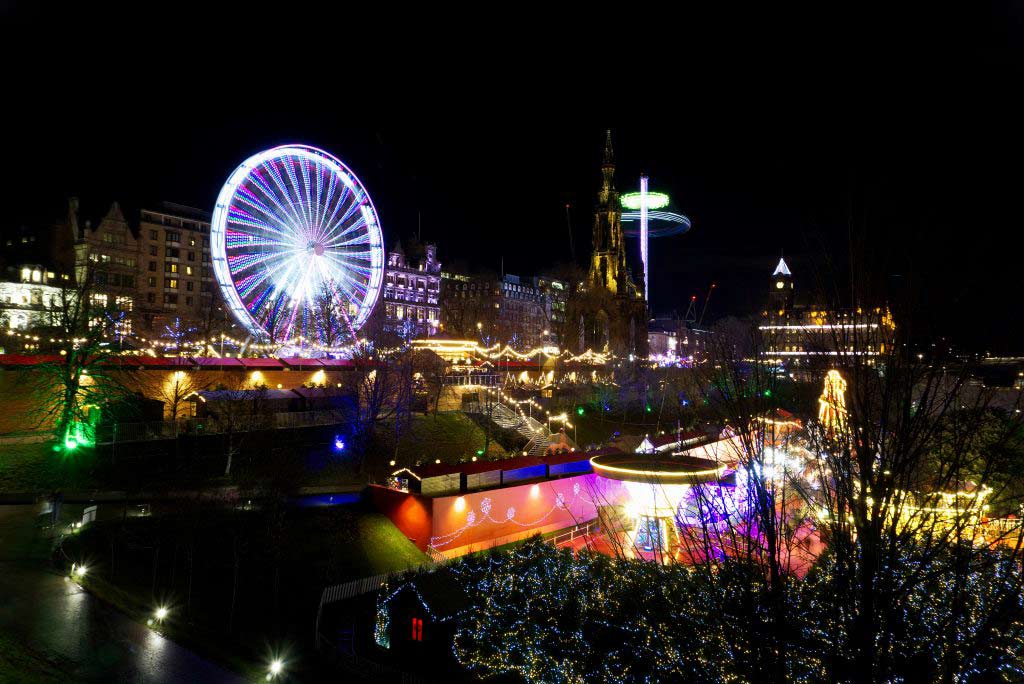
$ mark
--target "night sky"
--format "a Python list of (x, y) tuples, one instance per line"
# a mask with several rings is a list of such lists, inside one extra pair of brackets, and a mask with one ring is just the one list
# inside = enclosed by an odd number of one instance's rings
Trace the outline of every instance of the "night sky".
[[(377, 105), (391, 114), (379, 125), (366, 125), (365, 111), (349, 117), (336, 101), (297, 97), (247, 101), (152, 84), (112, 84), (75, 101), (73, 117), (62, 111), (59, 85), (38, 100), (39, 82), (26, 89), (15, 114), (4, 173), (3, 228), (37, 220), (73, 193), (98, 203), (118, 199), (131, 205), (166, 200), (210, 209), (225, 177), (246, 156), (279, 143), (300, 142), (324, 148), (347, 163), (367, 186), (381, 215), (386, 243), (415, 234), (421, 216), (423, 240), (437, 241), (442, 262), (498, 271), (530, 275), (570, 258), (565, 206), (570, 203), (577, 262), (583, 265), (588, 254), (604, 127), (613, 128), (619, 191), (635, 190), (641, 171), (694, 222), (690, 233), (652, 241), (652, 309), (658, 316), (685, 312), (689, 297), (718, 282), (708, 319), (759, 311), (772, 269), (783, 251), (802, 291), (825, 289), (848, 301), (850, 241), (858, 244), (854, 272), (869, 271), (889, 297), (911, 297), (918, 339), (947, 334), (966, 350), (1024, 353), (1024, 307), (1021, 302), (1024, 117), (1016, 99), (1021, 82), (1021, 12), (1012, 9), (983, 18), (969, 41), (949, 43), (940, 37), (900, 46), (901, 61), (884, 59), (824, 66), (813, 53), (787, 54), (787, 64), (802, 64), (801, 78), (777, 84), (785, 69), (767, 70), (748, 88), (721, 75), (724, 65), (707, 62), (703, 80), (717, 81), (713, 96), (684, 79), (664, 82), (681, 95), (603, 110), (588, 99), (566, 103), (550, 81), (538, 82), (535, 93), (518, 80), (513, 97), (499, 88), (511, 65), (490, 76), (496, 89), (462, 94), (473, 106), (437, 94), (423, 101), (414, 92), (394, 94)], [(639, 247), (630, 240), (631, 257), (638, 259)]]

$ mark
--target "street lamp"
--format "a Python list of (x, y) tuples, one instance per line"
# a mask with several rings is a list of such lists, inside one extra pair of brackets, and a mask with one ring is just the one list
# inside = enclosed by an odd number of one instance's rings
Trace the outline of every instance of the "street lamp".
[(268, 672), (265, 679), (269, 681), (278, 677), (283, 671), (284, 664), (281, 658), (277, 658), (272, 660), (268, 667)]

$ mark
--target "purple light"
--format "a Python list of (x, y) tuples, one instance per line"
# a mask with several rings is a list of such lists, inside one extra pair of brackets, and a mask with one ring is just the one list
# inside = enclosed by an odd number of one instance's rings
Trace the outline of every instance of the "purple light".
[(640, 235), (641, 255), (644, 271), (644, 292), (645, 300), (648, 300), (649, 287), (648, 246), (648, 179), (646, 175), (641, 175), (640, 182)]

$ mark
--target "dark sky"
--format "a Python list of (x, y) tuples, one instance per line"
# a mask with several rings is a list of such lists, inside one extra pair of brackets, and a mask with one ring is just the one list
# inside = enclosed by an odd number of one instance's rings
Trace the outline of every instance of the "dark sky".
[(689, 296), (718, 283), (708, 317), (757, 311), (781, 250), (805, 292), (833, 282), (846, 299), (851, 239), (857, 244), (855, 272), (869, 271), (890, 298), (912, 293), (920, 338), (945, 333), (970, 349), (1024, 353), (1024, 307), (1021, 302), (1024, 115), (1016, 99), (1021, 83), (1021, 11), (1011, 7), (977, 19), (955, 40), (901, 35), (898, 50), (859, 61), (841, 56), (828, 64), (813, 46), (786, 55), (785, 66), (800, 65), (799, 79), (786, 67), (764, 68), (756, 54), (748, 55), (742, 83), (723, 62), (703, 61), (702, 82), (715, 82), (706, 92), (685, 78), (651, 78), (659, 93), (637, 98), (623, 79), (602, 79), (599, 98), (560, 91), (556, 82), (566, 75), (552, 66), (535, 86), (520, 79), (514, 64), (489, 74), (492, 89), (422, 97), (422, 89), (392, 92), (374, 105), (380, 118), (331, 97), (307, 97), (299, 87), (283, 98), (245, 90), (199, 88), (186, 81), (112, 80), (67, 104), (60, 90), (76, 72), (36, 79), (7, 89), (14, 108), (5, 166), (2, 226), (37, 215), (69, 194), (133, 203), (163, 199), (210, 209), (223, 180), (246, 156), (278, 143), (300, 142), (324, 148), (343, 160), (363, 179), (380, 213), (387, 243), (414, 233), (421, 214), (423, 239), (437, 242), (442, 262), (462, 261), (484, 268), (528, 275), (570, 258), (564, 205), (569, 202), (578, 261), (583, 263), (589, 248), (604, 126), (613, 128), (619, 190), (633, 190), (642, 171), (694, 222), (689, 234), (652, 241), (652, 306), (656, 313), (684, 312)]

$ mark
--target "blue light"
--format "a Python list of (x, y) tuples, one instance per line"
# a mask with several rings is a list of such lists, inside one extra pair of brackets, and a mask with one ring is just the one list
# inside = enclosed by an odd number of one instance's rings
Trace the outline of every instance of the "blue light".
[(346, 445), (343, 439), (339, 436), (335, 436), (334, 443), (334, 449), (339, 452), (344, 451)]

